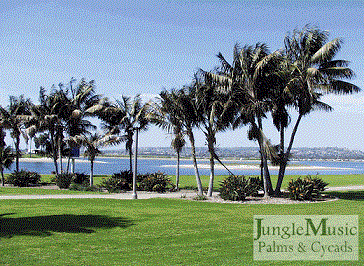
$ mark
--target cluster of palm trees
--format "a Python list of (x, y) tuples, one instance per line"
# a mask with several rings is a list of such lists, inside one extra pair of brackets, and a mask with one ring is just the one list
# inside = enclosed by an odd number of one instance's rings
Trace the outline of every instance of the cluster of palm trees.
[[(354, 77), (354, 73), (348, 66), (349, 62), (344, 60), (338, 60), (334, 58), (341, 47), (343, 40), (335, 39), (329, 41), (328, 32), (307, 26), (301, 30), (295, 30), (284, 38), (284, 49), (270, 52), (266, 44), (260, 43), (245, 46), (235, 45), (232, 62), (228, 62), (220, 52), (217, 56), (221, 64), (212, 71), (199, 70), (192, 84), (179, 90), (163, 91), (160, 95), (160, 102), (156, 104), (153, 117), (154, 122), (174, 134), (173, 145), (178, 155), (180, 148), (184, 145), (183, 136), (187, 135), (191, 143), (198, 190), (202, 195), (202, 189), (195, 156), (193, 128), (197, 127), (202, 130), (205, 136), (210, 156), (210, 179), (207, 197), (212, 195), (214, 179), (214, 161), (219, 159), (215, 152), (216, 132), (233, 129), (243, 126), (249, 126), (248, 138), (258, 142), (261, 158), (261, 173), (263, 181), (265, 195), (279, 195), (295, 136), (302, 118), (311, 112), (318, 109), (328, 111), (333, 108), (321, 101), (322, 96), (329, 93), (344, 94), (359, 92), (360, 88), (346, 81)], [(263, 119), (270, 118), (276, 128), (281, 140), (278, 145), (273, 145), (265, 134), (263, 127)], [(279, 166), (278, 182), (275, 189), (273, 189), (268, 166), (268, 161)], [(293, 110), (298, 114), (287, 145), (285, 145), (285, 133), (292, 119)]]
[[(6, 108), (0, 107), (0, 130), (8, 129), (15, 143), (16, 169), (18, 171), (19, 145), (21, 135), (27, 140), (42, 132), (48, 134), (51, 153), (54, 163), (56, 173), (62, 172), (62, 156), (72, 157), (71, 150), (84, 146), (91, 163), (91, 181), (93, 169), (93, 161), (103, 146), (115, 144), (125, 141), (130, 158), (130, 169), (132, 172), (132, 148), (135, 137), (137, 143), (138, 131), (146, 130), (150, 122), (170, 132), (173, 136), (171, 144), (177, 155), (176, 185), (179, 186), (179, 164), (180, 152), (186, 143), (185, 136), (189, 140), (199, 196), (203, 194), (202, 186), (196, 158), (194, 130), (199, 129), (204, 133), (210, 158), (210, 180), (207, 195), (212, 197), (215, 160), (222, 164), (215, 151), (217, 132), (248, 126), (248, 139), (258, 142), (261, 158), (261, 171), (265, 195), (279, 195), (283, 178), (297, 130), (302, 118), (314, 110), (331, 110), (331, 107), (320, 100), (325, 93), (347, 94), (360, 91), (358, 87), (346, 81), (355, 76), (347, 61), (334, 59), (342, 44), (340, 38), (329, 41), (327, 32), (307, 26), (303, 29), (295, 31), (284, 38), (284, 48), (271, 53), (266, 44), (260, 43), (245, 46), (235, 45), (232, 62), (228, 62), (222, 54), (217, 54), (221, 64), (212, 71), (199, 70), (195, 75), (192, 83), (180, 89), (163, 90), (156, 99), (144, 104), (139, 96), (132, 98), (124, 96), (114, 102), (95, 94), (93, 81), (87, 82), (83, 80), (76, 86), (73, 79), (67, 88), (61, 84), (48, 94), (44, 88), (40, 89), (40, 103), (35, 105), (22, 97), (10, 97), (10, 105)], [(263, 120), (270, 118), (279, 133), (280, 141), (279, 145), (273, 145), (264, 133)], [(268, 161), (279, 166), (278, 185), (273, 189), (269, 172)], [(96, 127), (87, 119), (92, 116), (97, 117), (102, 121), (103, 134), (93, 134)], [(285, 133), (291, 121), (294, 109), (298, 114), (287, 146)]]
[[(143, 104), (139, 96), (132, 98), (123, 96), (121, 101), (112, 102), (95, 93), (94, 81), (87, 81), (83, 79), (75, 85), (76, 80), (72, 78), (67, 87), (60, 83), (57, 88), (53, 85), (49, 93), (41, 86), (39, 93), (39, 104), (34, 104), (23, 96), (18, 97), (10, 96), (10, 104), (6, 107), (0, 107), (0, 155), (4, 160), (0, 164), (0, 170), (3, 174), (3, 168), (9, 168), (14, 158), (16, 159), (15, 171), (19, 171), (19, 159), (21, 155), (20, 146), (21, 135), (26, 142), (33, 138), (46, 147), (45, 151), (52, 157), (56, 174), (68, 173), (70, 169), (70, 159), (78, 153), (81, 147), (86, 148), (84, 153), (90, 161), (90, 185), (93, 185), (93, 168), (95, 157), (101, 153), (100, 148), (111, 145), (116, 145), (124, 141), (126, 142), (126, 148), (129, 152), (131, 161), (134, 132), (146, 129), (148, 122), (146, 117), (147, 105)], [(5, 144), (5, 134), (4, 130), (8, 130), (14, 141), (15, 152)], [(97, 128), (90, 120), (93, 116), (102, 120), (103, 133), (96, 132)], [(63, 158), (68, 158), (66, 170), (64, 169)], [(130, 171), (133, 165), (130, 161)]]

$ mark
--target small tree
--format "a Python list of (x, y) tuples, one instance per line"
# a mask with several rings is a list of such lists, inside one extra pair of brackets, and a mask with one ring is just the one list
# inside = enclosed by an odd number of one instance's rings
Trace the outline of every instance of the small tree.
[(94, 185), (93, 184), (93, 179), (94, 161), (97, 155), (101, 154), (101, 152), (98, 148), (102, 147), (120, 143), (122, 138), (114, 135), (101, 135), (97, 133), (96, 133), (86, 137), (88, 136), (82, 135), (78, 135), (72, 138), (74, 142), (83, 146), (86, 148), (85, 154), (88, 158), (90, 162), (90, 186)]
[(3, 172), (5, 168), (9, 170), (16, 156), (13, 151), (12, 151), (10, 146), (0, 146), (0, 169), (2, 180), (2, 185), (3, 187), (5, 183), (4, 174)]

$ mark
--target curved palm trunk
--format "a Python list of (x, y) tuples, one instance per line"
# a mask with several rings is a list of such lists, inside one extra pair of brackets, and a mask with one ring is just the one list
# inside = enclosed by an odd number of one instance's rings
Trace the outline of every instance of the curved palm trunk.
[(214, 159), (215, 159), (227, 170), (230, 175), (234, 175), (227, 167), (220, 159), (215, 152), (214, 150)]
[(179, 190), (179, 186), (180, 172), (180, 153), (181, 152), (177, 151), (177, 161), (176, 176), (176, 190)]
[(281, 193), (281, 187), (285, 173), (285, 171), (287, 166), (290, 153), (290, 152), (292, 148), (294, 139), (297, 132), (298, 127), (303, 115), (299, 114), (298, 118), (292, 132), (289, 144), (280, 164), (280, 166), (278, 176), (277, 185), (275, 190), (275, 194), (278, 195)]
[(194, 136), (192, 130), (193, 129), (189, 129), (187, 133), (191, 144), (191, 151), (192, 159), (194, 167), (196, 180), (198, 192), (198, 195), (202, 196), (203, 194), (203, 192), (201, 180), (199, 174), (196, 157), (195, 143)]
[(90, 162), (90, 187), (93, 186), (93, 179), (94, 165), (94, 159), (91, 159)]

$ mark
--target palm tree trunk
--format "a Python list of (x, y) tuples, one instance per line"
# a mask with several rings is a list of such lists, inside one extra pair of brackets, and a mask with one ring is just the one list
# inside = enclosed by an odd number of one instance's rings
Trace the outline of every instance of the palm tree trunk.
[(19, 163), (20, 151), (19, 147), (20, 143), (20, 137), (18, 136), (16, 136), (15, 140), (16, 156), (16, 170), (18, 173), (19, 169)]
[(55, 171), (58, 176), (58, 171), (57, 154), (55, 140), (54, 134), (51, 130), (50, 134), (51, 136), (51, 142), (52, 154), (53, 160), (55, 167)]
[(179, 190), (179, 186), (180, 172), (180, 153), (181, 152), (177, 151), (177, 161), (176, 176), (176, 190)]
[[(259, 136), (259, 140), (258, 141), (261, 154), (262, 158), (262, 162), (264, 175), (263, 183), (264, 185), (264, 190), (265, 196), (267, 196), (272, 195), (273, 191), (272, 183), (271, 182), (269, 170), (268, 166), (267, 155), (265, 152), (265, 150), (262, 136)], [(261, 132), (262, 132), (262, 122), (261, 117), (258, 117), (258, 125)]]
[(227, 170), (230, 175), (234, 175), (227, 167), (220, 159), (215, 152), (214, 150), (214, 159), (215, 159)]
[(130, 147), (129, 152), (129, 168), (130, 172), (133, 172), (132, 161), (132, 157), (133, 153), (132, 155), (132, 150)]
[(4, 176), (3, 169), (1, 166), (0, 169), (2, 180), (2, 185), (4, 188), (5, 184), (5, 180)]
[(261, 152), (260, 153), (260, 177), (263, 182), (264, 177), (264, 173), (263, 162), (263, 158)]
[(60, 166), (60, 170), (61, 174), (63, 172), (62, 157), (62, 152), (61, 141), (61, 137), (59, 137), (58, 140), (58, 151), (59, 155), (57, 156), (59, 156)]
[(94, 160), (90, 160), (90, 187), (94, 186), (93, 185), (93, 172), (94, 164)]
[(209, 150), (210, 156), (210, 175), (209, 188), (207, 192), (207, 196), (210, 197), (212, 197), (212, 192), (214, 188), (215, 170), (215, 156), (214, 141), (215, 137), (213, 134), (212, 130), (207, 131), (209, 132), (206, 139), (207, 139), (207, 145)]
[(191, 151), (192, 159), (194, 167), (196, 180), (198, 192), (198, 195), (202, 196), (203, 194), (203, 192), (201, 180), (199, 174), (196, 157), (195, 143), (194, 136), (192, 130), (193, 129), (188, 129), (188, 132), (187, 132), (191, 145)]
[(137, 165), (138, 147), (138, 128), (136, 129), (135, 146), (134, 163), (133, 180), (133, 192), (132, 197), (133, 199), (137, 199), (137, 193), (136, 189), (137, 185)]
[(280, 164), (280, 166), (278, 176), (277, 185), (275, 190), (275, 194), (278, 195), (281, 193), (281, 187), (285, 173), (289, 157), (295, 136), (296, 135), (299, 124), (303, 116), (304, 115), (299, 114), (298, 118), (292, 132), (289, 144)]
[(67, 174), (69, 173), (69, 169), (70, 165), (71, 156), (68, 156), (67, 162), (67, 166), (66, 170)]
[(212, 197), (213, 188), (214, 176), (214, 143), (213, 145), (212, 140), (208, 139), (208, 147), (210, 155), (210, 175), (209, 186), (207, 195), (208, 197)]

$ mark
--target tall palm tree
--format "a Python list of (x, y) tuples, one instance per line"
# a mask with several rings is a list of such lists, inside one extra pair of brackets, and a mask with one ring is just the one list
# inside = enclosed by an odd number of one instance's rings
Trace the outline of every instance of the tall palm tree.
[(227, 93), (220, 89), (220, 83), (216, 82), (216, 80), (212, 79), (209, 73), (201, 71), (200, 75), (196, 75), (196, 80), (194, 84), (195, 92), (195, 97), (198, 113), (202, 116), (199, 125), (205, 135), (210, 156), (210, 178), (207, 196), (211, 197), (212, 196), (214, 180), (214, 163), (216, 156), (215, 150), (216, 138), (216, 133), (225, 130), (230, 126), (236, 115), (236, 110), (235, 101), (232, 100)]
[(41, 86), (39, 94), (39, 104), (32, 106), (31, 110), (31, 114), (32, 118), (30, 122), (30, 125), (27, 130), (33, 134), (37, 132), (48, 132), (50, 137), (51, 151), (56, 173), (57, 175), (59, 172), (57, 159), (61, 157), (62, 150), (63, 136), (65, 126), (63, 118), (67, 116), (67, 111), (69, 107), (69, 100), (66, 92), (61, 89), (57, 90), (53, 86), (51, 93), (47, 94), (45, 89)]
[(30, 120), (30, 109), (31, 103), (30, 99), (25, 99), (23, 95), (19, 97), (10, 96), (10, 103), (8, 107), (4, 108), (0, 106), (0, 123), (3, 128), (10, 130), (10, 134), (14, 141), (16, 153), (16, 171), (19, 171), (19, 159), (21, 155), (20, 148), (20, 137), (22, 136), (27, 142), (28, 138), (25, 130), (26, 126), (26, 122)]
[(99, 117), (103, 120), (104, 124), (104, 128), (108, 130), (110, 135), (121, 134), (126, 141), (126, 149), (129, 154), (130, 171), (133, 172), (132, 162), (132, 158), (133, 152), (132, 152), (134, 133), (142, 131), (147, 129), (148, 124), (147, 113), (148, 104), (143, 104), (141, 99), (139, 95), (138, 95), (132, 99), (130, 97), (122, 96), (121, 100), (117, 100), (115, 104), (105, 104), (104, 108), (99, 112)]
[(176, 92), (173, 96), (171, 103), (175, 105), (176, 115), (181, 122), (184, 129), (189, 139), (191, 147), (191, 155), (195, 172), (196, 184), (197, 182), (198, 195), (203, 196), (203, 190), (198, 168), (196, 156), (195, 138), (194, 137), (193, 129), (198, 126), (202, 116), (198, 113), (198, 109), (194, 97), (193, 86), (186, 86)]
[(0, 171), (2, 179), (2, 186), (6, 185), (5, 184), (4, 174), (3, 172), (5, 168), (8, 169), (10, 169), (16, 155), (12, 151), (10, 146), (0, 146)]
[(267, 79), (274, 74), (281, 60), (281, 56), (280, 52), (270, 53), (267, 46), (259, 42), (254, 46), (245, 46), (241, 47), (236, 43), (233, 54), (233, 63), (231, 64), (225, 59), (221, 53), (218, 54), (221, 64), (217, 74), (213, 73), (208, 73), (211, 79), (219, 83), (221, 88), (229, 91), (231, 96), (236, 102), (238, 106), (238, 110), (240, 114), (234, 122), (234, 128), (243, 125), (250, 125), (248, 133), (249, 139), (258, 141), (259, 148), (261, 156), (264, 178), (263, 177), (265, 195), (272, 195), (273, 191), (268, 166), (268, 160), (270, 156), (274, 158), (274, 151), (273, 147), (263, 132), (263, 125), (262, 121), (271, 107), (271, 102), (269, 96), (270, 85), (267, 83)]
[(159, 102), (155, 102), (151, 105), (151, 109), (148, 115), (148, 118), (151, 122), (173, 134), (171, 144), (172, 148), (176, 151), (177, 156), (176, 179), (176, 189), (179, 190), (180, 168), (180, 153), (185, 145), (184, 133), (183, 128), (182, 122), (176, 113), (178, 113), (177, 106), (174, 101), (176, 96), (176, 90), (172, 90), (171, 92), (164, 90), (159, 94)]
[(287, 35), (285, 39), (285, 53), (287, 61), (287, 67), (285, 75), (287, 79), (285, 87), (285, 91), (290, 94), (293, 99), (293, 104), (298, 113), (298, 117), (294, 125), (287, 148), (282, 157), (281, 162), (276, 189), (275, 190), (276, 194), (280, 193), (281, 186), (289, 158), (290, 153), (297, 130), (301, 120), (304, 116), (317, 109), (322, 109), (328, 111), (332, 109), (330, 106), (320, 101), (321, 96), (328, 93), (345, 94), (359, 92), (360, 88), (353, 84), (346, 81), (354, 77), (354, 72), (348, 66), (349, 62), (344, 60), (336, 60), (334, 58), (341, 48), (342, 40), (338, 38), (329, 41), (329, 36), (328, 32), (307, 26), (300, 31), (296, 29), (292, 35)]
[[(39, 104), (31, 108), (32, 118), (30, 125), (27, 130), (32, 136), (38, 132), (49, 132), (52, 157), (54, 162), (56, 174), (63, 171), (62, 156), (64, 155), (65, 143), (65, 138), (87, 132), (87, 130), (95, 128), (90, 121), (84, 118), (88, 115), (87, 110), (99, 102), (101, 96), (94, 94), (94, 81), (86, 82), (83, 78), (77, 86), (73, 86), (74, 80), (73, 78), (67, 88), (61, 82), (57, 90), (54, 85), (49, 95), (44, 88), (40, 88)], [(75, 144), (70, 141), (69, 145)], [(58, 158), (59, 160), (59, 169), (58, 166)], [(73, 146), (69, 148), (75, 148)]]
[[(85, 79), (81, 79), (80, 83), (75, 87), (73, 85), (74, 79), (72, 79), (69, 84), (68, 93), (69, 104), (67, 110), (67, 114), (64, 118), (65, 122), (65, 130), (69, 138), (67, 139), (72, 139), (72, 137), (83, 134), (87, 134), (91, 130), (97, 129), (86, 117), (90, 116), (89, 110), (99, 103), (101, 99), (100, 95), (95, 94), (94, 87), (94, 81), (87, 82)], [(68, 155), (68, 164), (69, 166), (70, 159), (72, 155), (72, 150), (79, 149), (79, 145), (71, 140), (68, 144), (70, 151)]]

